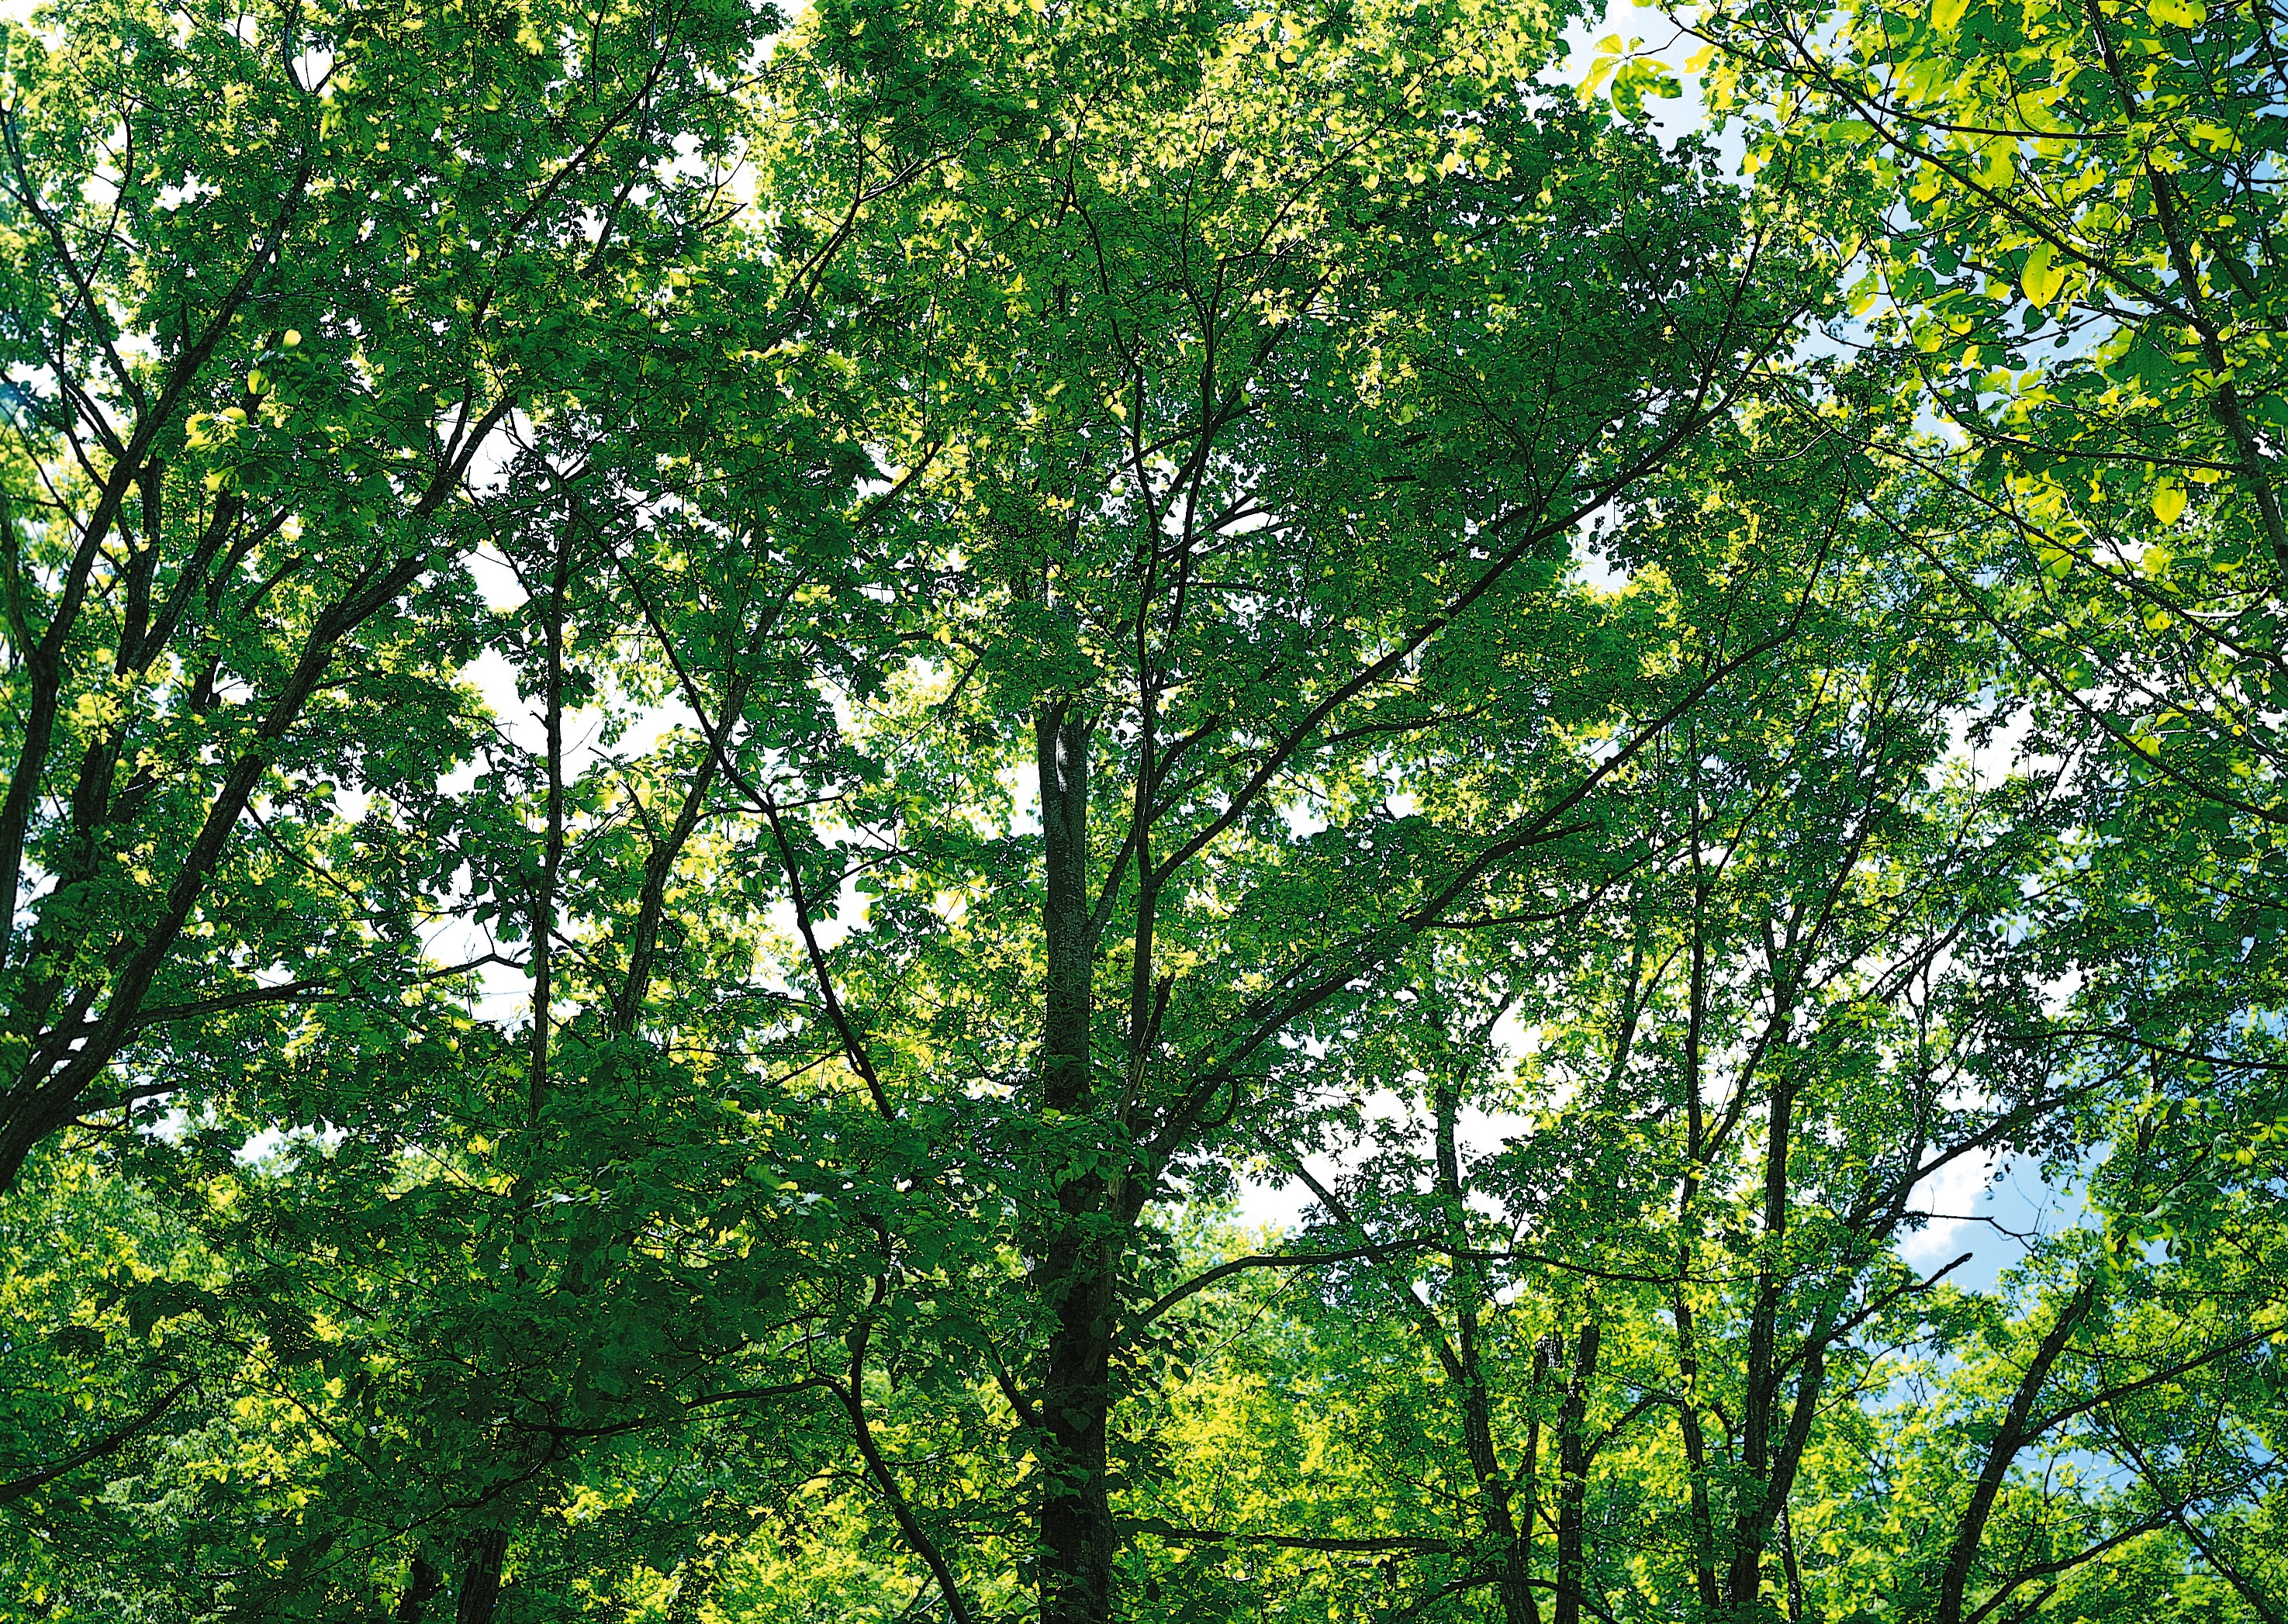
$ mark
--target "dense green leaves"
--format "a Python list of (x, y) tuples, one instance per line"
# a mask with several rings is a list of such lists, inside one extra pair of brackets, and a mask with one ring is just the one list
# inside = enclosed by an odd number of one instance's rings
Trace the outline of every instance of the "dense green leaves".
[(1707, 130), (1675, 139), (1648, 115), (1688, 93), (1655, 44), (1613, 34), (1569, 8), (1363, 0), (1291, 12), (1113, 0), (1016, 4), (178, 7), (70, 0), (4, 32), (0, 874), (12, 907), (0, 955), (0, 1614), (53, 1619), (1386, 1620), (2279, 1620), (2288, 1103), (2281, 1095), (2278, 385), (2270, 359), (2279, 91), (2270, 13), (2180, 5), (1713, 6), (1683, 18)]

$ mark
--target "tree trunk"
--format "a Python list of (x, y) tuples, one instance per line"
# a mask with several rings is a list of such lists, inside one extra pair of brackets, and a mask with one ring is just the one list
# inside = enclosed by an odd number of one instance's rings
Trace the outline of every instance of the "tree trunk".
[[(1680, 1381), (1680, 1424), (1687, 1461), (1696, 1588), (1703, 1609), (1712, 1617), (1722, 1604), (1716, 1567), (1713, 1515), (1708, 1493), (1709, 1466), (1705, 1438), (1698, 1410), (1698, 1356), (1695, 1318), (1684, 1285), (1677, 1285), (1672, 1298), (1678, 1345), (1678, 1366)], [(1688, 1265), (1688, 1256), (1680, 1261), (1680, 1277)]]
[(1789, 1624), (1805, 1624), (1806, 1604), (1800, 1569), (1792, 1536), (1791, 1521), (1784, 1507), (1779, 1514), (1776, 1526), (1785, 1579)]
[[(1039, 1404), (1045, 1484), (1040, 1517), (1039, 1590), (1042, 1624), (1105, 1624), (1110, 1616), (1114, 1530), (1107, 1485), (1107, 1432), (1111, 1398), (1109, 1356), (1116, 1251), (1106, 1232), (1105, 1179), (1094, 1170), (1060, 1181), (1045, 1210), (1034, 1285), (1053, 1315)], [(1041, 1100), (1045, 1110), (1069, 1118), (1084, 1114), (1092, 1104), (1091, 1023), (1092, 977), (1086, 836), (1088, 725), (1060, 703), (1036, 717), (1041, 813), (1045, 849), (1045, 1010), (1041, 1059)]]
[(1041, 1514), (1040, 1595), (1042, 1624), (1107, 1624), (1110, 1612), (1114, 1531), (1107, 1484), (1107, 1430), (1111, 1399), (1108, 1332), (1112, 1298), (1102, 1244), (1070, 1239), (1059, 1240), (1039, 1271), (1045, 1290), (1053, 1291), (1054, 1320), (1040, 1401), (1047, 1446), (1042, 1452), (1049, 1478)]
[(417, 1554), (412, 1560), (407, 1586), (393, 1615), (394, 1624), (421, 1624), (427, 1604), (443, 1587), (443, 1576), (440, 1571)]
[[(1482, 1529), (1490, 1546), (1500, 1553), (1499, 1597), (1505, 1624), (1541, 1624), (1529, 1583), (1529, 1554), (1526, 1541), (1521, 1539), (1513, 1511), (1510, 1483), (1501, 1466), (1493, 1435), (1490, 1397), (1479, 1350), (1478, 1310), (1486, 1295), (1480, 1267), (1469, 1260), (1456, 1129), (1459, 1097), (1451, 1079), (1442, 1081), (1436, 1089), (1436, 1152), (1440, 1192), (1446, 1205), (1452, 1256), (1451, 1273), (1457, 1325), (1456, 1359), (1462, 1376), (1458, 1383), (1466, 1448), (1479, 1486)], [(1541, 1357), (1537, 1350), (1536, 1371), (1541, 1368)]]
[(1557, 1590), (1553, 1612), (1555, 1624), (1580, 1624), (1585, 1536), (1585, 1487), (1590, 1455), (1586, 1414), (1599, 1353), (1601, 1329), (1594, 1319), (1585, 1319), (1578, 1338), (1572, 1377), (1561, 1411), (1560, 1448), (1561, 1477), (1557, 1540)]
[(504, 1527), (492, 1527), (481, 1532), (470, 1541), (468, 1560), (464, 1569), (455, 1616), (455, 1624), (491, 1624), (500, 1590), (509, 1532)]
[(1539, 1613), (1531, 1591), (1532, 1544), (1538, 1532), (1539, 1503), (1538, 1457), (1542, 1425), (1539, 1408), (1549, 1370), (1552, 1351), (1549, 1338), (1537, 1338), (1533, 1348), (1529, 1391), (1531, 1397), (1520, 1474), (1522, 1503), (1520, 1508), (1517, 1566), (1524, 1578), (1529, 1615), (1533, 1624), (1539, 1624)]
[(1969, 1501), (1959, 1520), (1941, 1583), (1934, 1624), (1961, 1624), (1969, 1583), (1988, 1520), (2014, 1459), (2029, 1440), (2032, 1409), (2059, 1355), (2095, 1300), (2095, 1282), (2086, 1282), (2067, 1300), (2049, 1333), (2043, 1338), (2014, 1394), (1992, 1441)]
[(1773, 1091), (1766, 1152), (1763, 1248), (1758, 1266), (1758, 1295), (1751, 1319), (1741, 1444), (1744, 1480), (1739, 1491), (1727, 1584), (1728, 1600), (1736, 1617), (1753, 1617), (1762, 1588), (1763, 1565), (1770, 1532), (1770, 1495), (1775, 1463), (1772, 1444), (1778, 1421), (1784, 1368), (1778, 1351), (1783, 1261), (1777, 1254), (1787, 1229), (1787, 1169), (1794, 1089), (1792, 1079), (1783, 1073)]
[[(1693, 1272), (1699, 1177), (1688, 1171), (1680, 1190), (1677, 1212), (1680, 1234), (1676, 1280), (1672, 1295), (1680, 1384), (1680, 1425), (1687, 1460), (1696, 1586), (1702, 1609), (1712, 1618), (1721, 1605), (1705, 1438), (1699, 1414), (1699, 1363), (1695, 1318), (1688, 1283)], [(1699, 1168), (1707, 1153), (1702, 1079), (1703, 1042), (1707, 1002), (1707, 943), (1706, 910), (1709, 883), (1702, 867), (1700, 764), (1702, 758), (1696, 724), (1687, 744), (1692, 786), (1691, 859), (1693, 877), (1691, 953), (1685, 1056), (1688, 1166)]]

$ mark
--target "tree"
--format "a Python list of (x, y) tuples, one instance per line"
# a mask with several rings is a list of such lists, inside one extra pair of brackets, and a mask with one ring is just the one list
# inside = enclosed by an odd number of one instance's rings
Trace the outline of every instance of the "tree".
[[(2070, 16), (1704, 14), (1718, 107), (1750, 128), (1751, 178), (1645, 123), (1666, 69), (1615, 40), (1574, 95), (1553, 74), (1571, 12), (1371, 1), (1300, 14), (1061, 0), (1039, 9), (828, 0), (792, 28), (744, 9), (189, 16), (75, 4), (10, 44), (20, 257), (8, 606), (21, 854), (8, 995), (26, 1065), (1, 1223), (0, 1497), (8, 1607), (44, 1617), (1203, 1620), (1283, 1614), (1455, 1620), (2268, 1619), (2279, 1605), (2280, 1144), (2264, 508), (2216, 378), (2096, 333), (1969, 390), (1969, 345), (2002, 338), (1964, 265), (2051, 288), (2019, 231), (2099, 246), (2085, 182), (2179, 218), (2271, 182), (2188, 111), (2260, 146), (2255, 34), (2091, 13), (2139, 61), (2140, 155), (2028, 133), (2009, 162), (2054, 167), (1979, 210), (1962, 161)], [(2010, 1158), (2070, 1198), (1998, 1279), (1921, 1251), (1932, 1179)], [(2129, 223), (2103, 273), (2189, 320), (2239, 274)], [(1243, 1230), (1229, 1203), (1267, 1179), (1316, 1201), (1299, 1231)], [(1873, 263), (1892, 302), (1847, 319), (1845, 288)]]
[[(1278, 26), (1206, 13), (1045, 15), (967, 49), (959, 70), (1005, 122), (901, 195), (870, 265), (911, 302), (910, 405), (894, 451), (936, 578), (901, 588), (934, 651), (854, 725), (883, 764), (842, 806), (846, 867), (871, 895), (865, 931), (812, 954), (819, 993), (853, 1074), (891, 1117), (961, 1147), (943, 1199), (994, 1243), (948, 1259), (892, 1232), (880, 1323), (910, 1295), (919, 1363), (982, 1343), (972, 1371), (997, 1388), (1038, 1521), (1037, 1580), (1045, 1620), (1102, 1618), (1115, 1604), (1108, 1435), (1133, 1262), (1156, 1207), (1285, 1126), (1278, 1097), (1308, 1046), (1338, 1042), (1389, 990), (1406, 944), (1529, 883), (1559, 889), (1593, 867), (1602, 787), (1700, 695), (1785, 640), (1784, 620), (1759, 622), (1715, 668), (1632, 693), (1631, 627), (1594, 628), (1564, 583), (1575, 524), (1629, 493), (1728, 409), (1815, 294), (1778, 203), (1763, 211), (1707, 183), (1699, 157), (1543, 100), (1526, 83), (1550, 36), (1466, 8)], [(900, 1524), (959, 1617), (961, 1560), (920, 1510)], [(824, 8), (822, 36), (870, 36), (879, 17)], [(1038, 805), (1039, 840), (1012, 824), (1011, 771)], [(1022, 1258), (1021, 1312), (1000, 1290), (1012, 1256)]]
[[(582, 10), (179, 10), (107, 1), (58, 7), (47, 36), (8, 24), (6, 340), (12, 434), (1, 524), (12, 763), (0, 813), (0, 888), (9, 915), (0, 1189), (59, 1129), (165, 1097), (167, 1080), (129, 1057), (155, 1032), (221, 1009), (389, 988), (425, 971), (406, 926), (312, 875), (310, 851), (354, 825), (335, 791), (391, 793), (467, 750), (455, 673), (475, 649), (474, 600), (462, 561), (477, 537), (464, 491), (514, 413), (537, 413), (569, 386), (622, 387), (633, 297), (703, 240), (722, 204), (734, 83), (772, 15), (736, 4), (632, 9), (592, 27)], [(702, 160), (693, 176), (655, 173), (687, 147)]]
[[(58, 1297), (55, 1349), (95, 1363), (108, 1323), (132, 1332), (196, 1311), (211, 1334), (132, 1358), (147, 1412), (93, 1440), (27, 1434), (19, 1489), (60, 1504), (108, 1451), (207, 1428), (203, 1460), (251, 1450), (273, 1516), (235, 1502), (219, 1570), (195, 1523), (175, 1566), (144, 1551), (142, 1580), (192, 1606), (366, 1607), (417, 1541), (397, 1611), (488, 1617), (513, 1533), (540, 1493), (567, 1492), (566, 1441), (669, 1426), (738, 1384), (705, 1377), (740, 1350), (802, 1244), (767, 1247), (751, 1288), (706, 1323), (675, 1370), (636, 1367), (662, 1335), (656, 1271), (728, 1192), (799, 1232), (822, 1226), (726, 1126), (705, 1073), (634, 1040), (662, 963), (689, 970), (739, 950), (716, 919), (680, 937), (670, 899), (713, 786), (674, 784), (691, 741), (571, 779), (563, 726), (633, 626), (628, 597), (570, 591), (569, 566), (600, 570), (625, 468), (703, 446), (758, 544), (832, 511), (864, 463), (812, 421), (720, 389), (731, 357), (798, 337), (816, 307), (818, 257), (725, 254), (735, 158), (756, 140), (750, 52), (779, 22), (767, 9), (252, 16), (80, 5), (11, 39), (16, 446), (7, 582), (18, 761), (0, 833), (27, 892), (8, 970), (17, 1063), (0, 1184), (73, 1124), (110, 1133), (131, 1206), (205, 1245)], [(549, 718), (536, 755), (498, 735), (459, 674), (489, 645), (504, 651)], [(470, 1018), (468, 970), (528, 970), (533, 1016), (522, 1034)], [(466, 565), (489, 545), (526, 577), (520, 612), (489, 614)], [(684, 526), (707, 573), (737, 566), (713, 528), (727, 494), (703, 488)], [(689, 1132), (653, 1140), (631, 1100), (696, 1089)], [(592, 921), (621, 963), (587, 976), (557, 965)], [(551, 1040), (560, 1000), (594, 1008), (568, 1069)], [(666, 792), (679, 799), (628, 875), (609, 868)], [(677, 294), (703, 263), (723, 269), (719, 321)], [(320, 1137), (266, 1173), (235, 1154), (280, 1135)], [(640, 384), (679, 407), (630, 425), (609, 404)], [(84, 1525), (83, 1582), (100, 1588), (114, 1528)], [(491, 935), (457, 964), (427, 953), (441, 929)], [(215, 1420), (251, 1411), (297, 1435), (292, 1447)], [(507, 1296), (480, 1269), (538, 1249)], [(544, 1095), (577, 1078), (576, 1105), (544, 1127)], [(577, 1297), (601, 1286), (615, 1310), (584, 1323)], [(447, 780), (474, 755), (487, 770), (458, 794)], [(573, 473), (546, 458), (586, 436)], [(661, 524), (650, 568), (674, 568)]]
[[(1711, 92), (1750, 126), (1758, 161), (1861, 175), (1869, 187), (1856, 236), (1853, 379), (1823, 424), (1921, 479), (1918, 499), (1874, 506), (2016, 654), (2010, 678), (2040, 735), (2102, 741), (2085, 758), (2093, 884), (2087, 926), (2114, 934), (2087, 953), (2092, 1022), (2115, 1036), (2179, 1049), (2278, 997), (2277, 714), (2284, 551), (2277, 480), (2276, 244), (2279, 59), (2268, 9), (2169, 4), (2160, 4), (1712, 9), (1703, 21), (1714, 55)], [(2277, 1090), (2243, 1068), (2252, 1113), (2270, 1114)]]
[[(1579, 934), (1476, 932), (1412, 959), (1418, 1004), (1344, 1060), (1352, 1102), (1385, 1101), (1350, 1175), (1331, 1181), (1291, 1162), (1318, 1200), (1318, 1247), (1366, 1255), (1344, 1300), (1394, 1315), (1423, 1338), (1474, 1479), (1475, 1526), (1446, 1535), (1474, 1563), (1442, 1588), (1497, 1587), (1505, 1620), (1574, 1619), (1647, 1557), (1658, 1565), (1657, 1607), (1710, 1617), (1751, 1616), (1786, 1549), (1792, 1499), (1834, 1389), (1849, 1392), (1881, 1357), (1862, 1333), (1912, 1324), (1914, 1305), (1938, 1284), (1902, 1264), (1898, 1248), (1925, 1217), (1916, 1189), (1965, 1157), (2041, 1151), (2086, 1090), (2062, 1076), (2031, 989), (2039, 964), (2007, 929), (2057, 836), (2042, 785), (1949, 779), (1947, 724), (1986, 679), (1992, 646), (1960, 637), (1942, 597), (1852, 527), (1836, 538), (1832, 471), (1801, 455), (1772, 456), (1777, 477), (1711, 488), (1697, 458), (1673, 488), (1710, 492), (1614, 544), (1653, 575), (1627, 590), (1704, 632), (1673, 656), (1686, 669), (1720, 662), (1737, 619), (1695, 608), (1770, 558), (1824, 557), (1829, 574), (1774, 678), (1722, 692), (1633, 763), (1625, 782), (1635, 860), (1579, 915)], [(1592, 1477), (1656, 1519), (1640, 1533), (1590, 1538)], [(1464, 1107), (1511, 1120), (1506, 1143), (1470, 1154), (1457, 1129)], [(1492, 1035), (1513, 1020), (1530, 1048), (1513, 1082)]]

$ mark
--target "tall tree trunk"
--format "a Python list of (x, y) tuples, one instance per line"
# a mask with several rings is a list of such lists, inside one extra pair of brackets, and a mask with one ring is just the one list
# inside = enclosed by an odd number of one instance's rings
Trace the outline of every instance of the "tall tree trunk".
[(1708, 1491), (1709, 1466), (1705, 1436), (1699, 1415), (1698, 1380), (1699, 1366), (1696, 1323), (1692, 1307), (1681, 1278), (1689, 1264), (1689, 1253), (1680, 1252), (1680, 1280), (1672, 1298), (1678, 1347), (1678, 1366), (1680, 1381), (1680, 1425), (1687, 1460), (1690, 1519), (1693, 1535), (1696, 1588), (1703, 1610), (1712, 1617), (1722, 1604), (1716, 1566), (1713, 1514)]
[(1783, 1366), (1777, 1352), (1782, 1291), (1780, 1248), (1787, 1232), (1787, 1172), (1794, 1089), (1792, 1078), (1784, 1073), (1774, 1087), (1766, 1152), (1763, 1248), (1758, 1266), (1758, 1295), (1751, 1318), (1741, 1445), (1745, 1479), (1739, 1491), (1727, 1587), (1728, 1599), (1736, 1617), (1752, 1616), (1761, 1590), (1764, 1560), (1770, 1534), (1770, 1488), (1775, 1470), (1773, 1438), (1779, 1423)]
[[(1466, 1447), (1478, 1485), (1482, 1529), (1488, 1544), (1501, 1555), (1498, 1593), (1505, 1624), (1541, 1624), (1530, 1586), (1529, 1546), (1520, 1536), (1513, 1511), (1510, 1482), (1500, 1463), (1493, 1435), (1490, 1397), (1479, 1350), (1479, 1308), (1486, 1295), (1482, 1268), (1470, 1259), (1456, 1133), (1459, 1094), (1450, 1077), (1437, 1084), (1435, 1143), (1440, 1193), (1444, 1203), (1452, 1256), (1451, 1274), (1457, 1326), (1456, 1358), (1462, 1376), (1458, 1385)], [(1537, 1374), (1543, 1359), (1537, 1350)]]
[(1585, 1539), (1585, 1488), (1592, 1451), (1587, 1434), (1587, 1408), (1599, 1355), (1601, 1328), (1585, 1305), (1585, 1320), (1578, 1337), (1571, 1380), (1561, 1414), (1560, 1454), (1561, 1476), (1557, 1539), (1557, 1589), (1553, 1612), (1555, 1624), (1579, 1624), (1582, 1607)]
[(1545, 1337), (1537, 1340), (1533, 1350), (1529, 1382), (1530, 1404), (1520, 1472), (1521, 1493), (1519, 1521), (1521, 1532), (1518, 1543), (1518, 1566), (1524, 1577), (1529, 1619), (1539, 1624), (1538, 1612), (1530, 1588), (1532, 1543), (1537, 1533), (1540, 1512), (1538, 1468), (1541, 1422), (1539, 1406), (1548, 1374), (1552, 1353), (1551, 1341)]
[(1500, 1553), (1501, 1564), (1498, 1591), (1505, 1624), (1540, 1624), (1537, 1606), (1530, 1588), (1529, 1541), (1521, 1537), (1513, 1512), (1508, 1479), (1501, 1470), (1492, 1434), (1490, 1399), (1476, 1352), (1474, 1327), (1466, 1326), (1458, 1340), (1467, 1376), (1460, 1393), (1466, 1448), (1480, 1485), (1481, 1519), (1486, 1541)]
[(500, 1591), (509, 1532), (503, 1526), (481, 1530), (471, 1541), (457, 1597), (454, 1624), (491, 1624)]
[[(1706, 1441), (1700, 1417), (1698, 1345), (1689, 1282), (1695, 1267), (1699, 1177), (1687, 1172), (1678, 1199), (1679, 1243), (1676, 1281), (1672, 1295), (1680, 1384), (1680, 1425), (1687, 1460), (1696, 1586), (1702, 1609), (1712, 1617), (1720, 1606)], [(1700, 752), (1696, 724), (1688, 736), (1687, 754), (1693, 788), (1690, 852), (1693, 875), (1691, 955), (1685, 1062), (1687, 1089), (1688, 1167), (1698, 1168), (1707, 1153), (1702, 1073), (1704, 1034), (1707, 1001), (1707, 879), (1702, 867)]]
[[(1109, 1359), (1116, 1251), (1107, 1232), (1104, 1178), (1094, 1171), (1060, 1181), (1044, 1215), (1044, 1235), (1033, 1281), (1053, 1316), (1039, 1403), (1045, 1485), (1040, 1521), (1039, 1591), (1042, 1624), (1106, 1624), (1110, 1615), (1114, 1531), (1107, 1486), (1107, 1433), (1111, 1398)], [(1041, 1099), (1045, 1109), (1074, 1118), (1093, 1103), (1090, 1039), (1092, 979), (1086, 835), (1088, 724), (1061, 702), (1035, 719), (1041, 812), (1045, 849), (1045, 1010), (1041, 1059)]]

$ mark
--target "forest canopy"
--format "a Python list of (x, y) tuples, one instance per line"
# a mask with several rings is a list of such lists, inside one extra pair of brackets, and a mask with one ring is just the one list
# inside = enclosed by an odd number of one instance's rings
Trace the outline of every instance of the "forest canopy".
[(1321, 1620), (1437, 1624), (2284, 1624), (2288, 1617), (2288, 19), (2268, 0), (1720, 0), (1604, 16), (1575, 0), (47, 0), (0, 37), (0, 1620), (453, 1623)]

